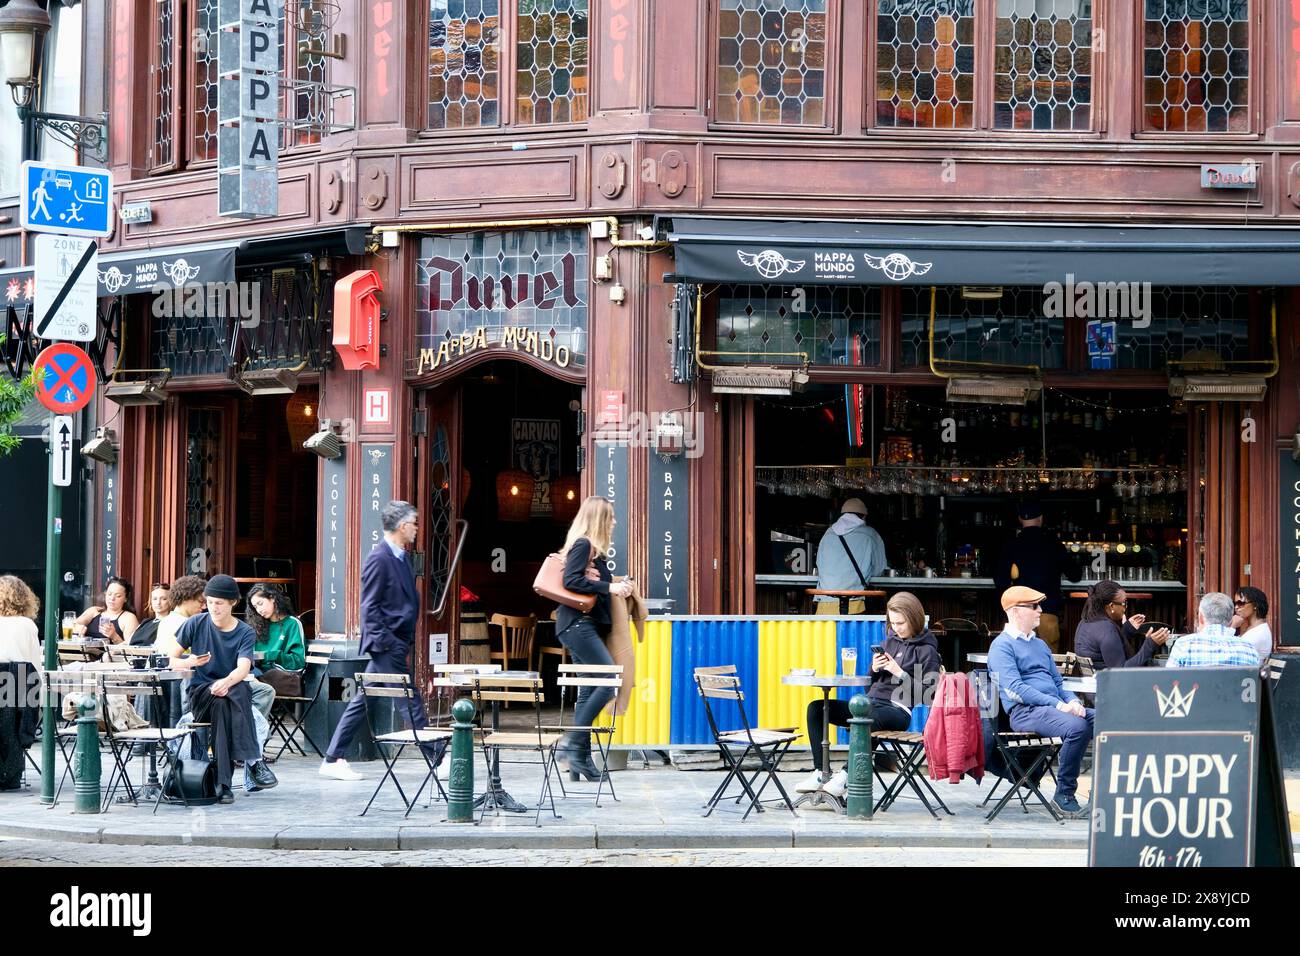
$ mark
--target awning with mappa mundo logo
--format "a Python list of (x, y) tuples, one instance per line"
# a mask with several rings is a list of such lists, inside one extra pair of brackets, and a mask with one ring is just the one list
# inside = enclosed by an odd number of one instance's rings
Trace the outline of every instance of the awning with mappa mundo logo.
[[(100, 254), (98, 262), (99, 297), (151, 292), (158, 284), (171, 288), (197, 283), (234, 282), (236, 254), (247, 245), (247, 240), (232, 241)], [(25, 298), (33, 275), (32, 266), (16, 269), (0, 270), (0, 291), (10, 303)]]
[(1300, 285), (1300, 228), (1169, 227), (1047, 224), (757, 220), (661, 216), (655, 230), (673, 245), (676, 265), (665, 281), (762, 284), (943, 285), (1040, 285), (1067, 280), (1101, 282), (1137, 281), (1163, 285), (1263, 286)]

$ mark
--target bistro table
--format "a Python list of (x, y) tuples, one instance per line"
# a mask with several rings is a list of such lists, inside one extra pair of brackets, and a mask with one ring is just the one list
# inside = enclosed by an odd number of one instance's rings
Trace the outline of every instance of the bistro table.
[(782, 684), (789, 686), (807, 686), (820, 688), (823, 695), (823, 709), (822, 768), (820, 772), (821, 788), (812, 793), (801, 796), (794, 804), (796, 808), (806, 803), (816, 806), (830, 804), (839, 812), (845, 812), (846, 801), (827, 792), (824, 788), (831, 776), (830, 767), (830, 736), (829, 703), (831, 690), (840, 687), (867, 687), (871, 680), (869, 675), (836, 675), (792, 674), (782, 677)]
[[(486, 804), (486, 809), (491, 810), (501, 809), (513, 813), (528, 813), (530, 809), (517, 801), (502, 788), (500, 772), (500, 755), (498, 749), (491, 757), (488, 785), (484, 793), (475, 799), (474, 808), (478, 809)], [(451, 684), (468, 687), (473, 685), (475, 678), (515, 678), (538, 679), (540, 675), (535, 671), (495, 671), (490, 673), (452, 672), (445, 675)], [(492, 705), (491, 725), (494, 733), (499, 731), (500, 702), (493, 700)]]

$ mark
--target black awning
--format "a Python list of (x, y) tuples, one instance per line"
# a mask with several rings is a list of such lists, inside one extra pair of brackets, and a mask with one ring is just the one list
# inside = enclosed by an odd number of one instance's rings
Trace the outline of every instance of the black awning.
[[(235, 281), (235, 254), (246, 244), (242, 240), (225, 242), (100, 254), (98, 261), (99, 297), (150, 292), (158, 283), (168, 288), (198, 283)], [(0, 291), (5, 291), (15, 281), (20, 291), (33, 274), (31, 266), (18, 269), (0, 270)]]
[(675, 266), (670, 281), (785, 284), (1034, 285), (1067, 281), (1068, 275), (1078, 282), (1150, 282), (1157, 285), (1267, 286), (1300, 284), (1300, 228), (1252, 228), (1052, 225), (1048, 224), (948, 224), (893, 222), (740, 220), (673, 216), (666, 236), (675, 248)]

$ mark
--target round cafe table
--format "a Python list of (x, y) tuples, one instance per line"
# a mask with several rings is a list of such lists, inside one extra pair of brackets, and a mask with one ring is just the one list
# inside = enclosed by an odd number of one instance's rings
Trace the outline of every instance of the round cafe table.
[(817, 675), (788, 674), (782, 678), (782, 684), (789, 686), (807, 686), (821, 688), (823, 695), (823, 707), (822, 768), (820, 772), (821, 788), (812, 793), (803, 795), (793, 804), (796, 808), (806, 803), (814, 806), (830, 804), (839, 812), (844, 812), (846, 805), (844, 800), (825, 791), (824, 787), (832, 775), (830, 769), (830, 741), (829, 700), (832, 689), (843, 687), (867, 687), (871, 681), (870, 675)]

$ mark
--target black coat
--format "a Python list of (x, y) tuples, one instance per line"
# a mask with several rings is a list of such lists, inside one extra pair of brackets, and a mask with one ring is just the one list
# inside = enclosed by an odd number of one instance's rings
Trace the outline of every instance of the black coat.
[(1074, 651), (1077, 656), (1091, 658), (1095, 671), (1111, 668), (1139, 667), (1148, 664), (1155, 652), (1157, 645), (1126, 622), (1122, 628), (1111, 619), (1104, 616), (1096, 620), (1080, 622), (1076, 631)]
[[(610, 585), (612, 577), (605, 561), (597, 559), (594, 565), (600, 576), (599, 580), (587, 579), (586, 570), (591, 561), (592, 544), (585, 538), (578, 538), (568, 552), (565, 560), (563, 584), (568, 590), (582, 594), (594, 594), (597, 598), (595, 604), (587, 616), (601, 636), (607, 635), (611, 627)], [(560, 604), (556, 614), (557, 633), (562, 632), (582, 616), (582, 611)]]
[(14, 789), (20, 785), (24, 762), (24, 754), (34, 743), (40, 719), (40, 671), (28, 662), (0, 663), (0, 790)]

